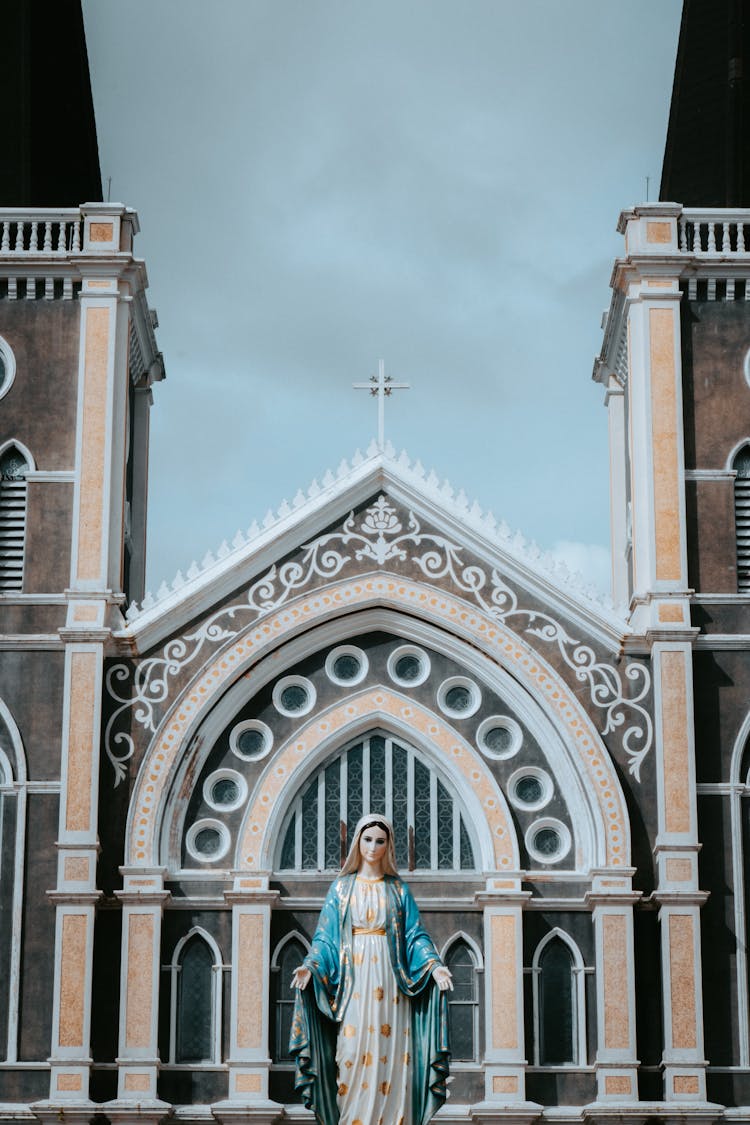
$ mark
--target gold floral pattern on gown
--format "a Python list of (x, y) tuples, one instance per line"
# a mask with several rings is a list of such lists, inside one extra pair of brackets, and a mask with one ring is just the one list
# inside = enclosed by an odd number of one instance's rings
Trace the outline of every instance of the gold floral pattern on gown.
[(351, 915), (353, 938), (354, 983), (337, 1041), (336, 1060), (338, 1072), (337, 1102), (340, 1113), (340, 1125), (411, 1125), (411, 1086), (410, 1015), (408, 998), (400, 995), (391, 965), (385, 929), (386, 913), (385, 885), (382, 879), (372, 880), (357, 876), (351, 900)]

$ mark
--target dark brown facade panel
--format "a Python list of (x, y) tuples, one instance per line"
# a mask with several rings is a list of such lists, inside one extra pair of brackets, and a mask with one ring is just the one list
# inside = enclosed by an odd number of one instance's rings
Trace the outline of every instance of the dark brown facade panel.
[(36, 780), (60, 779), (60, 765), (64, 668), (64, 653), (27, 650), (4, 653), (0, 665), (0, 696), (8, 707), (20, 733), (25, 752), (29, 779)]
[(18, 636), (54, 636), (60, 628), (64, 626), (66, 618), (66, 607), (61, 604), (35, 604), (26, 602), (13, 604), (0, 600), (0, 634), (10, 634)]
[(682, 315), (683, 341), (683, 409), (685, 429), (685, 464), (687, 469), (724, 469), (733, 450), (746, 439), (750, 439), (750, 384), (745, 374), (745, 361), (750, 344), (745, 303), (741, 301), (726, 302), (688, 301), (683, 296)]
[(25, 594), (46, 593), (56, 593), (65, 590), (70, 582), (71, 531), (74, 494), (73, 482), (31, 481), (28, 489), (25, 560), (23, 589)]
[(19, 1057), (23, 1060), (45, 1060), (50, 1056), (54, 961), (49, 952), (54, 949), (55, 925), (55, 907), (46, 894), (56, 883), (57, 854), (55, 844), (58, 829), (59, 803), (57, 795), (31, 793), (28, 802), (28, 842), (24, 883), (23, 936), (19, 1022)]
[(33, 457), (37, 469), (54, 471), (74, 469), (75, 451), (79, 342), (80, 306), (76, 300), (28, 301), (0, 301), (0, 333), (13, 350), (16, 368), (14, 382), (2, 400), (0, 415), (0, 445), (9, 440), (21, 441)]
[(690, 588), (702, 593), (735, 593), (737, 589), (736, 545), (734, 511), (734, 485), (732, 479), (686, 481), (688, 580)]
[(49, 1096), (50, 1077), (48, 1067), (41, 1065), (39, 1069), (0, 1070), (0, 1102), (13, 1103), (31, 1103), (39, 1101)]
[(736, 649), (711, 652), (696, 652), (693, 659), (696, 776), (698, 783), (730, 782), (733, 751), (744, 721), (750, 709), (750, 652)]

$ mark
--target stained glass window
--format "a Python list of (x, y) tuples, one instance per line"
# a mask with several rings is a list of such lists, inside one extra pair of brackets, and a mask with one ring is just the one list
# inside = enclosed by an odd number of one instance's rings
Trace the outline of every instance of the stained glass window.
[(446, 958), (446, 963), (453, 976), (453, 991), (448, 993), (448, 1003), (451, 1053), (454, 1060), (473, 1061), (477, 1058), (478, 1036), (478, 997), (477, 970), (473, 954), (466, 941), (458, 940), (451, 946)]
[(397, 865), (404, 870), (475, 870), (474, 851), (465, 813), (456, 797), (416, 750), (380, 732), (372, 732), (326, 762), (297, 796), (282, 834), (277, 863), (281, 870), (337, 871), (358, 820), (366, 810), (385, 814), (394, 824)]
[(181, 954), (177, 982), (177, 1030), (176, 1063), (192, 1063), (213, 1061), (214, 1011), (213, 956), (206, 942), (199, 935), (195, 935), (186, 942)]

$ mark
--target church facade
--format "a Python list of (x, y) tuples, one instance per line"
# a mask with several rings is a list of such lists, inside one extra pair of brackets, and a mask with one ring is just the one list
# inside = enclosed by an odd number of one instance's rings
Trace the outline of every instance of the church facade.
[(449, 1002), (453, 1062), (444, 1122), (750, 1120), (747, 869), (750, 639), (750, 212), (661, 202), (634, 208), (620, 216), (623, 244), (594, 378), (605, 390), (611, 453), (613, 597), (604, 601), (409, 457), (375, 443), (151, 596), (144, 591), (149, 414), (153, 386), (164, 376), (133, 210), (113, 204), (0, 212), (0, 1121), (303, 1121), (288, 1050), (292, 1002), (290, 978), (309, 946), (324, 895), (363, 811), (383, 812), (395, 823), (397, 860), (456, 985)]

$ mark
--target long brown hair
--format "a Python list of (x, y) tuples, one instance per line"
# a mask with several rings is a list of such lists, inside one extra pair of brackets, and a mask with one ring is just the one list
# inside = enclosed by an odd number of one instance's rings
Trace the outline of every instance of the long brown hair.
[(356, 825), (352, 842), (341, 870), (341, 875), (355, 873), (360, 869), (362, 861), (360, 850), (360, 838), (363, 832), (369, 827), (379, 827), (385, 832), (387, 839), (386, 851), (382, 861), (383, 874), (398, 876), (394, 843), (394, 831), (391, 822), (383, 815), (375, 813), (363, 816)]

